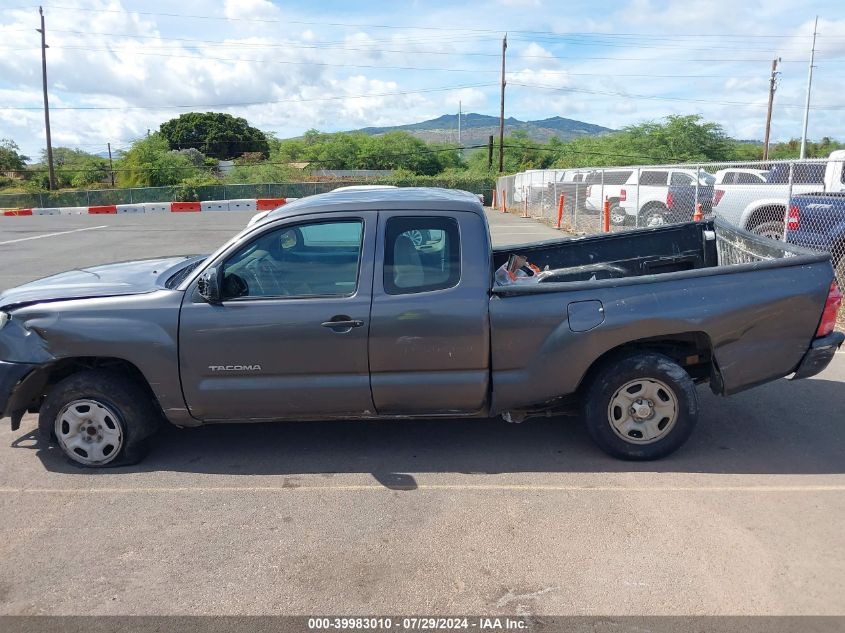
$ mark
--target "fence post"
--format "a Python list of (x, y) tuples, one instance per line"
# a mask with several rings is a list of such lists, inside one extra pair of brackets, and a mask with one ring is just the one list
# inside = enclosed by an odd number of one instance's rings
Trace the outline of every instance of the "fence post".
[(640, 189), (641, 169), (637, 167), (636, 184), (636, 190), (635, 213), (635, 227), (639, 229), (640, 223)]
[(600, 199), (600, 203), (601, 205), (601, 201), (605, 200), (605, 171), (603, 168), (601, 171), (601, 180)]
[(794, 162), (790, 162), (789, 167), (788, 192), (786, 205), (785, 206), (783, 220), (783, 226), (782, 241), (786, 242), (787, 238), (789, 211), (791, 206), (792, 198), (794, 174)]
[(699, 192), (699, 185), (701, 170), (701, 166), (697, 164), (696, 171), (695, 194), (694, 209), (699, 209), (699, 199), (700, 201)]
[[(575, 198), (573, 208), (572, 226), (572, 230), (577, 232), (577, 218), (579, 201), (578, 192), (579, 190), (578, 183), (576, 183), (575, 188)], [(583, 178), (582, 180), (579, 182), (583, 182)]]

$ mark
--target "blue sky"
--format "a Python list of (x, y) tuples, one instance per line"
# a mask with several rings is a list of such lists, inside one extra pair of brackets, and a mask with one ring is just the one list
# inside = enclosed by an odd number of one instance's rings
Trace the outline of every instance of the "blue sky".
[[(635, 0), (628, 2), (550, 2), (546, 0), (489, 0), (485, 2), (271, 2), (267, 0), (182, 0), (178, 3), (152, 0), (58, 0), (45, 2), (53, 143), (101, 152), (108, 141), (117, 149), (183, 111), (211, 109), (230, 112), (282, 137), (298, 135), (310, 128), (330, 131), (415, 122), (458, 110), (498, 115), (501, 36), (509, 32), (507, 114), (524, 120), (562, 116), (615, 128), (672, 114), (697, 113), (722, 124), (731, 136), (762, 139), (771, 59), (783, 59), (773, 118), (774, 140), (800, 136), (813, 19), (820, 17), (809, 136), (845, 138), (845, 102), (840, 95), (845, 73), (845, 12), (840, 1), (801, 2), (773, 0), (686, 2)], [(44, 143), (37, 5), (20, 0), (0, 0), (0, 136), (14, 139), (29, 156), (38, 156)]]

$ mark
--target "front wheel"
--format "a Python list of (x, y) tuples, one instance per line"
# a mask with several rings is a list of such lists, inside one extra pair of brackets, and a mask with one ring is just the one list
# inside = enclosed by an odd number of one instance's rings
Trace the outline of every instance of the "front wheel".
[(639, 227), (647, 227), (662, 226), (668, 223), (666, 215), (668, 211), (666, 207), (658, 206), (645, 207), (641, 213)]
[(149, 438), (156, 432), (161, 419), (161, 413), (153, 403), (152, 395), (128, 375), (100, 370), (89, 370), (73, 374), (58, 383), (50, 390), (39, 412), (39, 426), (42, 433), (55, 441), (67, 459), (79, 466), (95, 468), (133, 464), (141, 460), (146, 453)]
[(673, 452), (683, 445), (692, 433), (698, 417), (698, 403), (694, 383), (685, 370), (673, 360), (661, 354), (646, 352), (617, 358), (600, 370), (588, 390), (584, 413), (588, 431), (594, 441), (607, 453), (618, 458), (630, 460), (651, 460), (663, 457)]

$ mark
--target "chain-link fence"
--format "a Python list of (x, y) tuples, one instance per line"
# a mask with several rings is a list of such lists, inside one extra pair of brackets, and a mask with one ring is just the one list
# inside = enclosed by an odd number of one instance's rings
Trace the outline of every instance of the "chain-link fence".
[(575, 234), (592, 234), (607, 231), (612, 232), (693, 220), (699, 212), (705, 219), (715, 215), (756, 234), (832, 253), (839, 283), (845, 286), (845, 151), (836, 151), (829, 159), (819, 160), (657, 165), (588, 169), (531, 170), (497, 179), (496, 204), (498, 209), (542, 220)]
[(480, 177), (448, 178), (410, 177), (406, 179), (391, 179), (387, 178), (352, 180), (348, 179), (327, 181), (294, 182), (252, 184), (225, 184), (201, 186), (183, 185), (155, 187), (4, 194), (0, 194), (0, 209), (70, 207), (180, 201), (197, 201), (265, 198), (297, 198), (327, 192), (342, 186), (373, 184), (396, 184), (401, 186), (418, 185), (465, 189), (477, 194), (489, 194), (492, 184), (492, 179)]

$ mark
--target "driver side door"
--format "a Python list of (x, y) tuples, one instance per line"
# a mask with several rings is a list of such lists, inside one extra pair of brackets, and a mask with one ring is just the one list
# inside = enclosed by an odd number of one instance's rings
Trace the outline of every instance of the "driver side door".
[(222, 302), (213, 306), (198, 296), (193, 285), (186, 292), (180, 319), (180, 370), (184, 395), (192, 416), (202, 420), (254, 420), (299, 419), (369, 415), (374, 411), (369, 382), (367, 347), (372, 286), (376, 215), (335, 213), (312, 216), (275, 224), (221, 256), (217, 262)]

